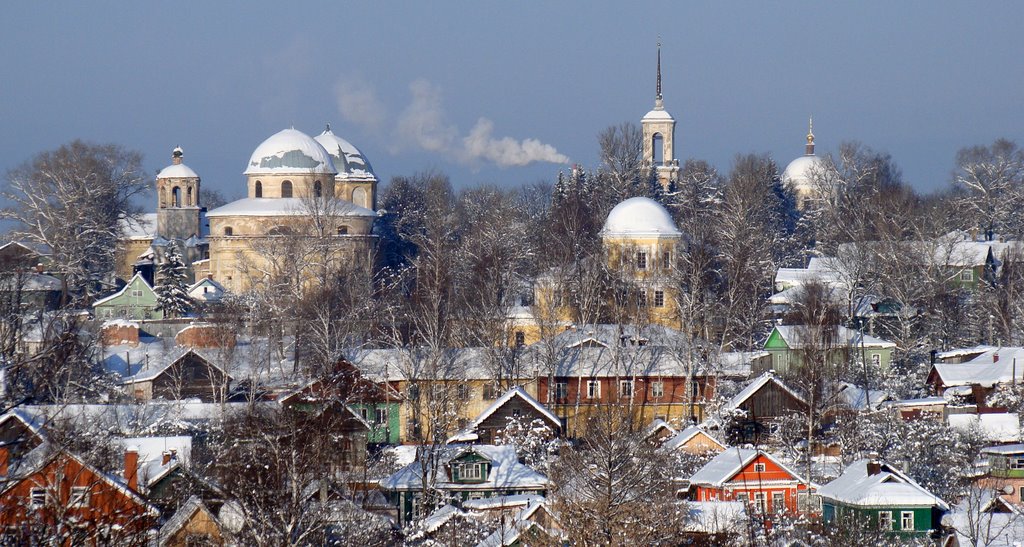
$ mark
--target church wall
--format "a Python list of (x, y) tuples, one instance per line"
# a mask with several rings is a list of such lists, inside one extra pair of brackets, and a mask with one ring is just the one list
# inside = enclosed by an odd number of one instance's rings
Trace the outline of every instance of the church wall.
[(162, 237), (169, 240), (184, 240), (200, 233), (200, 209), (196, 207), (185, 207), (181, 208), (164, 208), (158, 209), (158, 234)]
[(116, 269), (116, 276), (121, 280), (126, 282), (132, 278), (134, 274), (133, 269), (139, 255), (148, 249), (152, 245), (153, 239), (132, 239), (128, 240), (121, 240), (117, 254)]
[(284, 174), (280, 175), (248, 175), (248, 198), (256, 198), (256, 182), (260, 181), (262, 188), (262, 198), (282, 198), (282, 182), (289, 181), (292, 185), (292, 197), (300, 198), (312, 196), (316, 180), (321, 183), (322, 195), (326, 197), (334, 196), (335, 190), (335, 183), (334, 176), (329, 174)]
[[(336, 187), (336, 196), (341, 199), (351, 202), (359, 206), (376, 211), (376, 183), (372, 182), (364, 182), (338, 181)], [(362, 199), (357, 191), (361, 189), (362, 195)]]

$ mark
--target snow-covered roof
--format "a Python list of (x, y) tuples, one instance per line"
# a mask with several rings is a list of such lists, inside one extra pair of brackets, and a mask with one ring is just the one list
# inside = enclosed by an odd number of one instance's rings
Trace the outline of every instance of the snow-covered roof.
[(469, 499), (462, 502), (462, 506), (464, 509), (481, 511), (488, 510), (502, 509), (514, 507), (522, 507), (534, 503), (541, 503), (545, 501), (545, 497), (539, 495), (523, 494), (518, 495), (496, 496), (493, 497), (476, 499)]
[(196, 512), (201, 511), (205, 511), (212, 520), (219, 525), (218, 518), (209, 510), (198, 496), (192, 494), (161, 527), (159, 531), (159, 544), (164, 545), (180, 530), (186, 525)]
[(1018, 413), (990, 413), (988, 414), (950, 414), (947, 418), (951, 428), (966, 431), (977, 429), (988, 442), (1009, 442), (1020, 441), (1021, 433)]
[(848, 408), (855, 410), (866, 410), (869, 406), (872, 411), (878, 409), (882, 403), (889, 399), (890, 395), (884, 390), (867, 389), (867, 397), (871, 404), (866, 404), (864, 388), (847, 382), (842, 382), (839, 390), (837, 394), (837, 399)]
[(189, 287), (187, 291), (190, 297), (196, 300), (208, 302), (218, 301), (223, 298), (227, 291), (225, 287), (213, 279), (208, 277), (204, 277)]
[[(310, 215), (310, 206), (306, 198), (243, 198), (217, 208), (207, 213), (207, 217), (244, 216), (287, 216)], [(377, 213), (373, 211), (344, 200), (327, 198), (322, 198), (331, 202), (319, 209), (337, 216), (362, 217), (375, 217)]]
[(1002, 347), (984, 350), (974, 358), (962, 363), (935, 363), (932, 368), (941, 381), (942, 385), (948, 387), (978, 385), (985, 387), (992, 387), (998, 384), (1024, 380), (1024, 348), (1018, 347)]
[(948, 402), (945, 398), (937, 396), (931, 397), (907, 399), (895, 401), (886, 401), (880, 406), (887, 407), (901, 407), (924, 406), (930, 406), (939, 405), (944, 406), (948, 404)]
[(521, 386), (514, 386), (497, 399), (483, 411), (477, 417), (458, 433), (449, 439), (448, 442), (463, 442), (477, 440), (476, 429), (488, 418), (513, 398), (517, 397), (532, 407), (545, 418), (549, 421), (551, 426), (560, 428), (562, 424), (560, 419), (553, 413), (531, 396)]
[[(838, 325), (832, 343), (837, 346), (847, 346), (871, 348), (895, 348), (896, 344), (861, 332), (844, 326)], [(780, 325), (775, 328), (790, 349), (799, 349), (804, 347), (803, 340), (806, 334), (802, 325)]]
[(500, 527), (476, 545), (476, 547), (505, 547), (519, 545), (522, 534), (534, 526), (541, 526), (536, 522), (532, 520), (534, 514), (544, 506), (546, 502), (543, 497), (536, 496), (512, 518), (507, 522), (502, 521)]
[(952, 544), (947, 538), (955, 537), (958, 545), (965, 547), (1019, 547), (1024, 544), (1024, 515), (1017, 504), (1007, 502), (993, 489), (985, 489), (977, 492), (973, 491), (942, 517), (941, 524), (951, 533), (941, 545), (947, 546)]
[(157, 175), (157, 179), (176, 178), (199, 178), (199, 175), (185, 164), (181, 163), (182, 164), (173, 164), (162, 169)]
[(679, 237), (681, 234), (668, 211), (658, 202), (646, 197), (634, 197), (623, 201), (614, 207), (608, 215), (601, 233), (603, 236), (650, 237)]
[[(132, 447), (137, 448), (138, 456), (138, 464), (137, 475), (139, 484), (148, 487), (161, 479), (179, 465), (187, 465), (191, 462), (192, 436), (168, 436), (166, 437), (132, 437), (120, 438), (116, 441), (123, 450)], [(166, 465), (162, 461), (165, 453), (172, 456)]]
[(667, 111), (662, 108), (655, 108), (645, 114), (642, 118), (642, 120), (675, 120)]
[(131, 240), (143, 240), (154, 239), (157, 235), (157, 213), (147, 213), (138, 215), (138, 218), (122, 218), (120, 222), (123, 238)]
[(936, 506), (944, 510), (950, 509), (945, 502), (922, 487), (910, 478), (895, 468), (883, 462), (879, 462), (880, 471), (874, 475), (869, 474), (868, 467), (869, 459), (861, 459), (849, 465), (839, 477), (819, 489), (818, 494), (825, 498), (844, 504), (862, 507), (894, 506), (901, 507), (917, 506), (921, 507)]
[(733, 397), (725, 406), (726, 409), (734, 409), (738, 408), (748, 399), (768, 384), (773, 383), (799, 401), (806, 403), (804, 398), (785, 384), (782, 380), (777, 377), (773, 371), (770, 370), (763, 373), (758, 377), (750, 382), (747, 386)]
[(1024, 444), (1020, 443), (986, 447), (981, 450), (981, 454), (999, 454), (1003, 455), (1016, 454), (1024, 454)]
[(220, 371), (230, 378), (231, 377), (222, 367), (218, 366), (216, 356), (210, 354), (202, 349), (183, 346), (177, 346), (172, 350), (162, 355), (159, 361), (147, 363), (147, 367), (135, 374), (123, 380), (123, 384), (132, 384), (154, 380), (176, 363), (184, 359), (187, 355), (192, 354), (198, 357), (210, 366)]
[(25, 291), (57, 291), (61, 290), (63, 285), (60, 279), (50, 275), (32, 272), (25, 274), (20, 288)]
[(256, 148), (247, 164), (244, 175), (311, 174), (328, 174), (333, 176), (338, 172), (325, 148), (310, 136), (295, 129), (285, 129), (269, 137)]
[(675, 435), (667, 440), (662, 444), (662, 448), (668, 450), (674, 450), (684, 445), (693, 438), (699, 434), (703, 434), (722, 450), (728, 449), (727, 447), (709, 434), (699, 425), (691, 425), (679, 432)]
[[(454, 444), (441, 447), (420, 447), (423, 452), (437, 450), (441, 452), (429, 460), (438, 462), (437, 476), (434, 486), (441, 489), (452, 490), (482, 490), (495, 489), (540, 490), (549, 487), (549, 480), (542, 474), (519, 462), (515, 446), (475, 445), (461, 445)], [(468, 452), (475, 452), (491, 462), (491, 469), (486, 481), (475, 483), (459, 483), (451, 481), (447, 470), (448, 462)], [(381, 488), (389, 490), (414, 490), (422, 488), (421, 464), (417, 462), (413, 462), (390, 476), (380, 481)], [(430, 457), (426, 453), (420, 457)]]
[(313, 138), (331, 155), (334, 166), (338, 169), (337, 179), (370, 180), (375, 181), (376, 177), (370, 164), (363, 153), (356, 147), (346, 140), (334, 134), (328, 125), (324, 132)]
[(716, 456), (690, 477), (690, 484), (721, 488), (760, 455), (765, 457), (793, 477), (794, 480), (801, 481), (800, 475), (769, 453), (759, 450), (735, 447), (727, 449)]
[(93, 303), (94, 307), (104, 304), (120, 296), (121, 296), (133, 286), (135, 280), (137, 279), (147, 288), (152, 292), (152, 288), (141, 275), (141, 273), (136, 273), (130, 281), (123, 287), (115, 293), (101, 299), (97, 300)]

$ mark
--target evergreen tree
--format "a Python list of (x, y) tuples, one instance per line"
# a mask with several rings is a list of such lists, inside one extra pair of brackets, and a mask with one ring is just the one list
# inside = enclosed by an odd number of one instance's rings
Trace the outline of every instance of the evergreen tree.
[(192, 303), (188, 293), (188, 285), (186, 270), (182, 257), (176, 246), (172, 244), (168, 246), (164, 261), (160, 264), (155, 291), (157, 295), (157, 309), (163, 311), (166, 317), (178, 317), (190, 312)]

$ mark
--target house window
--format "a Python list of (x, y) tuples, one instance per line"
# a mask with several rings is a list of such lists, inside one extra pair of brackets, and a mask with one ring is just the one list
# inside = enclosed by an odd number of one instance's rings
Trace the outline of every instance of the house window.
[(360, 416), (362, 417), (364, 421), (369, 421), (369, 409), (368, 409), (364, 407), (359, 409)]
[(460, 465), (460, 480), (475, 481), (480, 481), (484, 480), (483, 471), (484, 464), (480, 463), (468, 463)]
[(281, 185), (281, 198), (290, 198), (293, 196), (292, 185), (291, 181), (284, 180)]
[(142, 297), (144, 291), (140, 290), (134, 290), (134, 288), (131, 292), (131, 296), (136, 298), (141, 297)]
[(228, 226), (223, 229), (223, 234), (226, 236), (233, 236), (233, 227)]
[(32, 488), (30, 492), (30, 508), (37, 509), (46, 505), (47, 497), (47, 491), (43, 488)]
[(764, 473), (766, 470), (766, 465), (763, 463), (756, 463), (754, 466), (754, 472), (757, 473)]
[(458, 386), (458, 398), (463, 401), (468, 401), (471, 397), (471, 389), (468, 384), (460, 383)]
[(880, 367), (881, 361), (881, 355), (876, 353), (871, 355), (871, 361), (873, 366), (876, 367)]
[(600, 398), (600, 381), (592, 380), (587, 382), (587, 397), (591, 399), (596, 399)]
[(380, 424), (384, 424), (388, 422), (388, 408), (376, 408), (376, 419), (375, 423)]
[(1009, 468), (1016, 470), (1024, 469), (1024, 457), (1019, 456), (1017, 457), (1009, 458)]
[(322, 197), (322, 185), (320, 181), (315, 181), (314, 184), (314, 193), (315, 197)]
[(525, 333), (522, 331), (515, 331), (515, 347), (521, 347), (525, 345)]
[(348, 233), (348, 226), (342, 225), (337, 228), (337, 235), (341, 236), (342, 235), (347, 235)]
[(492, 400), (497, 398), (497, 391), (493, 383), (485, 383), (482, 390), (482, 396), (484, 400)]
[(754, 495), (754, 504), (757, 511), (761, 513), (766, 513), (766, 496), (764, 492), (756, 492)]
[(889, 511), (879, 511), (878, 516), (878, 526), (880, 530), (892, 530), (892, 513)]
[(89, 504), (89, 491), (88, 487), (82, 486), (76, 486), (71, 489), (69, 501), (69, 507), (74, 508), (78, 508), (87, 507)]
[(420, 390), (418, 385), (410, 385), (407, 389), (407, 395), (410, 400), (418, 400), (419, 398)]
[(691, 381), (691, 398), (696, 399), (700, 398), (701, 393), (699, 381), (698, 383), (696, 380)]
[(645, 291), (640, 291), (637, 296), (638, 304), (639, 308), (646, 308), (648, 303), (647, 294)]
[(654, 293), (654, 305), (657, 309), (665, 306), (665, 296), (663, 290), (656, 290)]
[(960, 277), (961, 281), (969, 282), (973, 280), (973, 271), (969, 269), (961, 270)]
[(633, 394), (633, 380), (621, 380), (619, 386), (620, 387), (619, 392), (620, 396), (625, 397), (631, 397)]
[(901, 511), (901, 529), (906, 531), (914, 529), (914, 515), (913, 511)]
[(638, 270), (647, 270), (647, 255), (646, 251), (638, 251), (636, 254), (636, 266)]
[(737, 501), (743, 502), (744, 503), (748, 503), (749, 501), (749, 496), (748, 494), (744, 492), (745, 493), (738, 493), (736, 497)]
[(442, 400), (446, 398), (447, 394), (447, 389), (445, 385), (440, 383), (436, 383), (432, 385), (432, 398), (435, 400)]
[(652, 383), (652, 396), (656, 398), (660, 398), (664, 396), (664, 381), (656, 381)]
[(554, 391), (556, 400), (563, 400), (567, 398), (567, 382), (556, 382)]
[(772, 510), (777, 513), (781, 513), (785, 512), (786, 508), (785, 503), (785, 496), (784, 492), (774, 492), (772, 495)]
[(662, 258), (662, 264), (665, 269), (670, 269), (672, 264), (671, 263), (671, 251), (665, 250), (667, 251), (663, 251)]

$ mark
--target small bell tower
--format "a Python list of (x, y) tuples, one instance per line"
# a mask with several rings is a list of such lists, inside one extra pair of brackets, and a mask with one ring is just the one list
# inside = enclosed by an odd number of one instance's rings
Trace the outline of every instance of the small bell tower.
[(190, 168), (182, 162), (184, 153), (180, 147), (175, 147), (172, 152), (172, 163), (157, 175), (156, 185), (158, 198), (157, 221), (157, 235), (167, 240), (184, 240), (194, 235), (200, 235), (200, 177)]
[(650, 111), (642, 118), (641, 122), (643, 137), (643, 157), (645, 164), (654, 166), (657, 174), (658, 180), (662, 187), (667, 190), (678, 180), (679, 163), (674, 154), (674, 134), (675, 120), (664, 108), (662, 89), (660, 42), (659, 38), (657, 50), (656, 89), (654, 109)]

